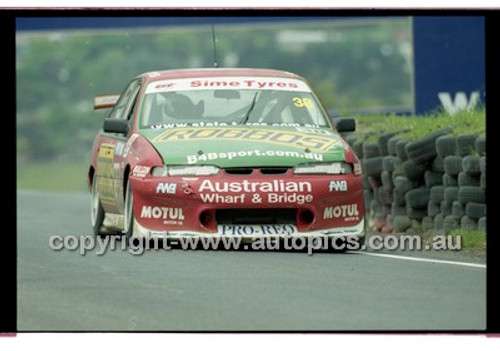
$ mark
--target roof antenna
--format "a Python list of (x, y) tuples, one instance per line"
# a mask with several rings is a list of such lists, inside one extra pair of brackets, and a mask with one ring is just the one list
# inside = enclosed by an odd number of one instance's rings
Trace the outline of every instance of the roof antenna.
[(212, 23), (212, 30), (213, 42), (213, 46), (214, 64), (214, 68), (218, 68), (217, 58), (216, 45), (216, 39), (214, 26)]

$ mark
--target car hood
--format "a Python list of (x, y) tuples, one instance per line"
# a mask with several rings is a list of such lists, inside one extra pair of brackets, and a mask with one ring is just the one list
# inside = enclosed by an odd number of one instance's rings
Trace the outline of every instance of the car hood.
[(206, 164), (215, 165), (222, 168), (235, 167), (264, 167), (281, 166), (292, 167), (302, 163), (344, 161), (345, 157), (344, 145), (339, 134), (328, 129), (320, 128), (270, 127), (233, 126), (229, 127), (191, 127), (160, 129), (146, 129), (139, 132), (152, 143), (167, 165), (196, 164)]

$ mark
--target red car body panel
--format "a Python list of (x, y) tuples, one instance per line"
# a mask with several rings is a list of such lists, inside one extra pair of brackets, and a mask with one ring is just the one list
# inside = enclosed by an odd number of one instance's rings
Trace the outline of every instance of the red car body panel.
[[(209, 234), (220, 233), (216, 220), (219, 213), (233, 209), (266, 211), (272, 209), (281, 209), (290, 216), (299, 233), (326, 231), (339, 227), (343, 228), (358, 227), (364, 223), (363, 192), (363, 176), (358, 174), (328, 175), (310, 175), (294, 174), (292, 168), (280, 175), (262, 174), (257, 166), (251, 175), (240, 175), (228, 174), (223, 170), (212, 176), (182, 176), (154, 177), (150, 175), (152, 168), (163, 166), (164, 161), (155, 148), (136, 128), (139, 109), (134, 108), (129, 136), (107, 135), (101, 131), (97, 134), (93, 144), (88, 177), (90, 183), (95, 172), (100, 186), (102, 207), (107, 214), (123, 215), (126, 182), (130, 182), (134, 200), (133, 213), (138, 226), (152, 232), (182, 231)], [(148, 83), (168, 79), (242, 76), (257, 77), (274, 77), (299, 79), (310, 85), (301, 77), (289, 72), (261, 69), (189, 69), (145, 73), (135, 78), (143, 83), (137, 95), (140, 99)], [(359, 160), (347, 143), (342, 140), (345, 151), (345, 162), (359, 165)], [(364, 232), (358, 228), (355, 234), (363, 236)], [(337, 189), (331, 185), (337, 183)], [(329, 122), (334, 132), (335, 127)], [(343, 234), (349, 233), (348, 228)]]

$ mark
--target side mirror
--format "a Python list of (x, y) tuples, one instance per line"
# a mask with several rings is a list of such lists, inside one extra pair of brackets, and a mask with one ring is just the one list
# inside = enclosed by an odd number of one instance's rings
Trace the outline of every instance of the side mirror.
[(128, 121), (123, 119), (110, 118), (106, 118), (104, 122), (103, 128), (104, 132), (111, 133), (125, 134), (125, 135), (129, 132)]
[(336, 128), (339, 133), (352, 132), (354, 132), (356, 128), (356, 123), (354, 118), (337, 118), (333, 120)]

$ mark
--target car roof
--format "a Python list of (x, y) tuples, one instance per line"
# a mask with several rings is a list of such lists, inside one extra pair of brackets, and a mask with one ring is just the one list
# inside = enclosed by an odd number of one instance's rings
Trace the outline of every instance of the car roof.
[(146, 79), (148, 81), (152, 81), (168, 79), (191, 78), (225, 77), (237, 76), (260, 77), (269, 77), (290, 78), (299, 79), (305, 81), (303, 77), (293, 73), (281, 70), (269, 69), (243, 68), (197, 68), (193, 69), (179, 69), (147, 72), (138, 76)]

